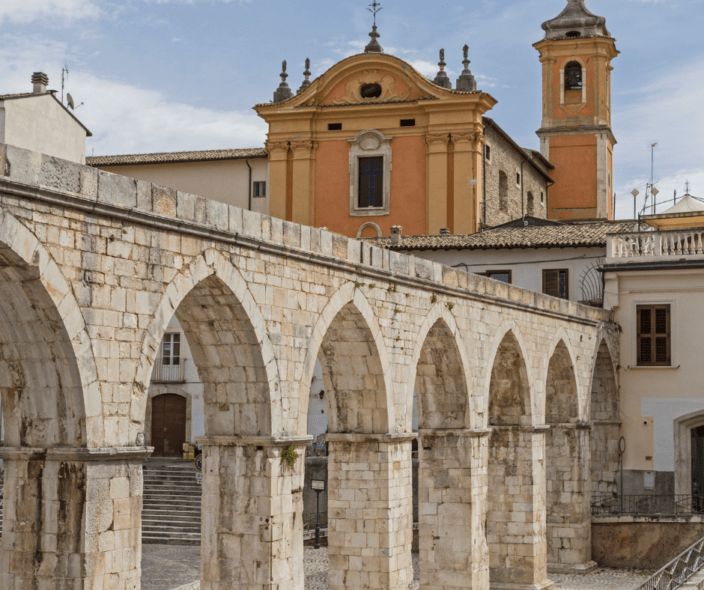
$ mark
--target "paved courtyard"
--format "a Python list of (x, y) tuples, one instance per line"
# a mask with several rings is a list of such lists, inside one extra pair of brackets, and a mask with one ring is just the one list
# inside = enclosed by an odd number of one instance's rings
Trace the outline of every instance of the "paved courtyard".
[[(163, 545), (143, 545), (142, 590), (199, 590), (198, 578), (199, 574), (200, 547), (167, 546)], [(603, 569), (589, 576), (550, 575), (554, 582), (556, 590), (590, 590), (597, 589), (620, 590), (633, 590), (647, 579), (648, 573), (625, 570), (607, 570)], [(306, 590), (325, 590), (327, 586), (327, 548), (316, 549), (305, 547)], [(414, 554), (413, 559), (416, 580), (412, 586), (413, 590), (418, 590), (418, 556)]]

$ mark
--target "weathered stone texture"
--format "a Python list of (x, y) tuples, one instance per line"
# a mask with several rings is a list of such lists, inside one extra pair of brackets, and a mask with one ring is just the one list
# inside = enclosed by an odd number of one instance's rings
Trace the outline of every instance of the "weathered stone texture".
[[(5, 146), (0, 168), (0, 234), (0, 382), (8, 445), (34, 448), (41, 455), (61, 446), (104, 452), (135, 447), (143, 430), (150, 378), (163, 334), (174, 313), (181, 319), (204, 387), (207, 445), (204, 493), (213, 507), (204, 511), (204, 580), (210, 589), (302, 588), (302, 459), (292, 472), (281, 471), (280, 453), (283, 446), (305, 447), (310, 384), (317, 359), (323, 364), (332, 436), (401, 436), (370, 442), (335, 439), (339, 461), (330, 459), (329, 514), (331, 527), (332, 585), (362, 588), (399, 588), (410, 581), (412, 399), (418, 388), (421, 424), (427, 428), (483, 431), (495, 427), (487, 450), (472, 448), (470, 473), (448, 467), (462, 456), (443, 455), (451, 486), (472, 485), (470, 508), (448, 491), (449, 512), (472, 513), (472, 573), (461, 581), (482, 585), (485, 567), (478, 527), (485, 509), (484, 477), (497, 486), (487, 533), (493, 571), (506, 570), (506, 561), (531, 584), (546, 579), (544, 434), (535, 431), (545, 423), (549, 357), (562, 345), (568, 354), (575, 386), (560, 404), (577, 405), (579, 422), (587, 422), (593, 387), (601, 396), (596, 407), (609, 407), (618, 389), (608, 366), (619, 353), (611, 314), (352, 241), (346, 238), (111, 175)], [(68, 514), (91, 514), (80, 537), (97, 548), (98, 557), (86, 559), (85, 577), (111, 579), (104, 587), (125, 589), (139, 567), (128, 555), (139, 553), (139, 509), (122, 497), (108, 497), (99, 509), (74, 494)], [(28, 480), (8, 497), (6, 560), (16, 559), (12, 576), (38, 576), (29, 558), (12, 558), (12, 509), (40, 476), (19, 476)], [(112, 494), (123, 494), (127, 483), (115, 465), (85, 462), (86, 494), (93, 494), (93, 479)], [(614, 431), (601, 430), (598, 439), (599, 482), (610, 485)], [(117, 515), (130, 533), (103, 527), (104, 510)], [(451, 563), (429, 564), (425, 579), (437, 572), (458, 572)], [(445, 490), (441, 465), (426, 489)], [(142, 489), (136, 475), (129, 475), (130, 500)], [(606, 355), (591, 386), (599, 346)], [(240, 550), (242, 535), (247, 535), (247, 561)], [(39, 523), (39, 508), (27, 512)]]

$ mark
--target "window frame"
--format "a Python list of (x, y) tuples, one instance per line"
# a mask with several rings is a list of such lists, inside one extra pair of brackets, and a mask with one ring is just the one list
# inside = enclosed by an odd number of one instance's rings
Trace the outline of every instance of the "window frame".
[[(542, 269), (542, 290), (543, 294), (565, 300), (570, 301), (570, 274), (569, 269), (563, 268), (557, 268), (555, 269)], [(558, 272), (556, 273), (565, 272), (565, 288), (566, 292), (565, 297), (558, 296), (552, 295), (546, 292), (546, 283), (547, 273), (551, 272)]]
[[(390, 214), (390, 191), (392, 163), (392, 151), (390, 143), (393, 138), (389, 136), (385, 136), (377, 130), (369, 129), (361, 132), (354, 138), (347, 140), (351, 144), (349, 157), (350, 191), (350, 216), (355, 217), (385, 216)], [(378, 207), (359, 207), (359, 196), (360, 158), (383, 157), (383, 172), (382, 205)]]
[[(252, 198), (267, 198), (267, 181), (253, 181), (252, 192)], [(263, 185), (264, 191), (264, 195), (257, 194), (257, 186), (261, 187)]]
[[(368, 209), (378, 209), (383, 207), (383, 185), (384, 179), (383, 172), (384, 162), (382, 156), (358, 156), (359, 171), (357, 199), (356, 207), (361, 210)], [(368, 190), (366, 195), (362, 193), (363, 184), (362, 176), (366, 174), (370, 179)], [(362, 199), (376, 203), (378, 192), (382, 202), (380, 205), (361, 205)], [(363, 163), (369, 160), (369, 170), (366, 170)], [(376, 189), (376, 182), (381, 182), (381, 191)], [(375, 189), (372, 192), (372, 181)], [(380, 168), (375, 165), (381, 163)]]
[[(182, 351), (181, 332), (166, 332), (162, 338), (161, 347), (161, 362), (162, 366), (180, 366), (183, 356)], [(169, 341), (170, 352), (167, 358), (165, 352), (165, 347), (167, 343), (167, 337)], [(174, 354), (174, 348), (177, 344), (179, 349), (178, 355)], [(176, 358), (178, 362), (173, 362)], [(168, 362), (165, 361), (168, 357)], [(175, 341), (177, 337), (178, 342)]]
[[(488, 270), (482, 275), (488, 278), (490, 278), (494, 280), (498, 280), (507, 284), (513, 284), (512, 274), (512, 270), (509, 269), (505, 270), (498, 270), (492, 269), (494, 270)], [(493, 275), (500, 275), (508, 275), (508, 282), (502, 281), (493, 278)]]
[[(634, 348), (636, 359), (635, 366), (640, 367), (650, 367), (665, 368), (673, 366), (673, 338), (672, 329), (674, 312), (672, 303), (636, 303), (635, 308), (635, 321), (636, 325), (635, 332), (636, 344)], [(648, 335), (643, 335), (641, 331), (641, 312), (645, 310), (656, 311), (659, 309), (667, 310), (667, 329), (664, 334), (667, 342), (667, 360), (663, 362), (658, 362), (656, 354), (656, 339), (663, 336), (663, 333), (658, 333), (656, 329), (656, 323), (653, 317), (651, 320), (652, 331)], [(649, 336), (651, 339), (651, 362), (645, 362), (641, 360), (641, 351), (642, 339)]]

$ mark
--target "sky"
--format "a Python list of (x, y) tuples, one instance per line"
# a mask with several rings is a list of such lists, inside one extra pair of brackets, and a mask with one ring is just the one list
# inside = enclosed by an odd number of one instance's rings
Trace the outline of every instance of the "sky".
[[(88, 155), (99, 155), (263, 146), (267, 128), (251, 107), (270, 100), (280, 81), (281, 61), (288, 60), (291, 88), (300, 87), (305, 58), (311, 58), (314, 78), (344, 57), (363, 51), (372, 23), (364, 0), (0, 0), (0, 94), (31, 91), (31, 72), (42, 71), (50, 77), (50, 88), (61, 90), (62, 67), (68, 66), (66, 89), (79, 105), (75, 113), (94, 134), (88, 141)], [(704, 25), (703, 0), (586, 0), (589, 10), (604, 17), (621, 53), (613, 63), (612, 127), (618, 141), (614, 156), (614, 185), (618, 196), (617, 218), (633, 217), (633, 188), (640, 190), (639, 210), (650, 174), (651, 143), (658, 142), (655, 152), (655, 177), (662, 201), (682, 194), (689, 180), (692, 194), (704, 198), (704, 49), (701, 32)], [(489, 114), (522, 146), (540, 149), (536, 132), (541, 122), (541, 66), (532, 44), (542, 39), (541, 23), (558, 15), (566, 0), (383, 0), (378, 22), (384, 51), (401, 57), (427, 76), (435, 77), (439, 48), (445, 48), (449, 74), (455, 80), (461, 70), (462, 46), (469, 44), (471, 68), (481, 88), (500, 102)]]

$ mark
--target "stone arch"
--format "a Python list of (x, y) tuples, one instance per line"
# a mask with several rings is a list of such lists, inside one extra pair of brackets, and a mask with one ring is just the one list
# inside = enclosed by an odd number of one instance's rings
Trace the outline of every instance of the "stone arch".
[(558, 333), (558, 340), (554, 342), (548, 357), (548, 364), (545, 382), (545, 424), (551, 424), (577, 423), (580, 417), (579, 389), (575, 367), (574, 357), (568, 344), (568, 340)]
[(364, 237), (363, 235), (366, 229), (370, 229), (376, 232), (376, 236), (365, 236), (368, 237), (382, 237), (383, 233), (379, 225), (373, 222), (366, 222), (361, 225), (357, 232), (357, 239), (360, 239)]
[(51, 255), (31, 232), (9, 212), (0, 210), (0, 300), (4, 301), (0, 309), (0, 386), (5, 424), (5, 444), (12, 447), (97, 447), (119, 441), (105, 440), (101, 397), (98, 382), (98, 374), (91, 343), (81, 311), (69, 284)]
[(186, 440), (191, 443), (192, 439), (193, 394), (183, 389), (166, 384), (150, 385), (148, 392), (146, 407), (144, 427), (144, 432), (147, 446), (151, 446), (151, 436), (152, 402), (155, 397), (168, 394), (178, 395), (186, 400)]
[(696, 428), (704, 426), (704, 410), (699, 410), (676, 418), (673, 423), (674, 439), (674, 479), (675, 495), (685, 496), (694, 495), (693, 484), (693, 465), (692, 440), (691, 431)]
[(267, 332), (265, 321), (243, 277), (229, 259), (219, 251), (211, 249), (200, 255), (172, 280), (156, 308), (153, 321), (146, 332), (135, 387), (138, 420), (132, 422), (135, 437), (141, 429), (146, 411), (147, 393), (159, 346), (172, 316), (176, 315), (186, 336), (203, 388), (206, 436), (274, 436), (283, 432), (280, 382), (272, 345)]
[[(385, 408), (384, 433), (394, 432), (396, 411), (393, 401), (393, 384), (391, 378), (391, 367), (382, 334), (372, 308), (363, 293), (350, 282), (342, 286), (332, 297), (318, 318), (309, 338), (301, 379), (299, 383), (299, 400), (298, 435), (306, 435), (307, 426), (310, 386), (317, 359), (322, 363), (326, 391), (334, 396), (335, 392), (331, 380), (330, 366), (324, 357), (323, 346), (331, 328), (336, 329), (342, 324), (332, 325), (337, 321), (356, 323), (356, 344), (362, 349), (366, 346), (370, 354), (378, 359), (378, 366), (366, 366), (375, 371), (375, 376), (382, 378), (378, 383), (382, 386)], [(332, 432), (332, 422), (337, 419), (333, 404), (339, 401), (328, 398), (328, 403), (330, 426)], [(342, 341), (328, 339), (327, 344), (331, 354), (342, 345)], [(356, 363), (361, 363), (361, 359), (356, 355), (343, 355), (350, 357)], [(344, 311), (343, 317), (339, 315)]]
[(453, 316), (444, 304), (437, 303), (428, 313), (418, 334), (413, 354), (406, 388), (407, 412), (408, 425), (412, 419), (414, 389), (418, 396), (419, 429), (460, 429), (473, 427), (473, 418), (470, 413), (470, 385), (469, 365), (463, 340)]
[(591, 444), (591, 464), (592, 492), (597, 493), (615, 494), (617, 490), (617, 474), (619, 467), (618, 443), (620, 436), (619, 396), (617, 376), (610, 347), (607, 338), (601, 334), (597, 340), (598, 345), (593, 356), (594, 360), (591, 375), (588, 416), (592, 425)]
[[(486, 402), (487, 414), (486, 418), (488, 425), (528, 425), (532, 423), (535, 412), (532, 378), (524, 351), (527, 350), (517, 325), (513, 322), (505, 322), (497, 332), (487, 366), (491, 368), (486, 377)], [(516, 383), (517, 387), (511, 385)]]

